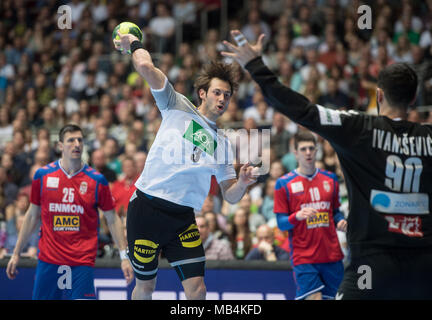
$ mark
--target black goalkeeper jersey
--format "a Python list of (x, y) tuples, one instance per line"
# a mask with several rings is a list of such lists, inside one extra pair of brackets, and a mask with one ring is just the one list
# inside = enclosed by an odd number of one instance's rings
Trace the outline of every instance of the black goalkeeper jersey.
[(375, 116), (353, 111), (340, 111), (326, 108), (312, 103), (305, 97), (282, 85), (277, 78), (264, 64), (259, 57), (247, 63), (246, 68), (261, 88), (265, 96), (273, 107), (297, 123), (315, 132), (330, 142), (338, 155), (347, 185), (349, 200), (349, 207), (347, 240), (353, 257), (367, 254), (418, 248), (432, 251), (432, 219), (431, 215), (432, 177), (432, 127), (402, 120), (396, 121), (384, 116)]

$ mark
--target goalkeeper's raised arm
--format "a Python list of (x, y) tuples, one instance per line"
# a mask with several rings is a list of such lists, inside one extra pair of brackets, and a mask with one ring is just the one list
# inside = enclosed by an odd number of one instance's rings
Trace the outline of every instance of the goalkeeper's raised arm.
[(122, 34), (118, 31), (117, 33), (120, 38), (119, 43), (122, 49), (122, 53), (126, 53), (131, 51), (132, 59), (135, 68), (138, 72), (147, 82), (152, 89), (163, 89), (166, 79), (166, 77), (163, 72), (154, 65), (150, 53), (145, 49), (144, 49), (142, 44), (137, 37), (131, 34)]

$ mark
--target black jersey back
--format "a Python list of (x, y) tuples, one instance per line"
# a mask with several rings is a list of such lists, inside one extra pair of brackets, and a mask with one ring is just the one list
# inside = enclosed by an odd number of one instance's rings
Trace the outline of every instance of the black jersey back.
[(347, 239), (353, 256), (386, 251), (415, 248), (423, 248), (432, 251), (432, 206), (431, 202), (432, 192), (432, 127), (406, 121), (395, 121), (383, 116), (375, 116), (353, 111), (342, 111), (329, 109), (311, 103), (303, 96), (282, 85), (277, 78), (263, 63), (258, 57), (247, 64), (246, 68), (261, 88), (273, 107), (294, 121), (317, 133), (330, 142), (338, 155), (347, 185), (350, 207), (349, 211)]

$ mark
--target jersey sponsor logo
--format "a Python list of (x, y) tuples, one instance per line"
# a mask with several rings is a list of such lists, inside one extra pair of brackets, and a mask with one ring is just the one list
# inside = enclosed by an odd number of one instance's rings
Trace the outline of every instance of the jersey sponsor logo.
[(387, 192), (371, 189), (370, 202), (373, 208), (377, 211), (384, 213), (394, 213), (414, 215), (423, 214), (429, 214), (429, 198), (427, 194), (419, 193), (399, 193)]
[(49, 203), (48, 208), (50, 212), (69, 213), (77, 213), (84, 214), (84, 208), (80, 205), (73, 204), (67, 203)]
[(340, 112), (339, 112), (335, 110), (329, 109), (319, 105), (316, 105), (318, 109), (319, 113), (320, 121), (321, 125), (341, 126), (341, 123)]
[(59, 178), (57, 177), (47, 177), (46, 187), (52, 189), (57, 189), (59, 185)]
[(301, 209), (306, 208), (312, 208), (318, 210), (330, 210), (331, 203), (328, 201), (318, 201), (320, 202), (305, 203), (300, 205)]
[(188, 140), (203, 151), (213, 156), (214, 153), (217, 147), (217, 142), (213, 138), (213, 136), (198, 123), (196, 121), (192, 120), (182, 138), (184, 138)]
[(79, 190), (80, 194), (84, 195), (87, 191), (88, 187), (88, 183), (84, 181), (82, 182), (81, 182)]
[(423, 237), (422, 226), (420, 217), (416, 216), (414, 217), (410, 216), (396, 215), (386, 215), (385, 218), (389, 223), (388, 227), (388, 231), (403, 234), (410, 237)]
[(323, 183), (323, 187), (326, 192), (330, 192), (331, 187), (330, 186), (330, 185), (328, 181), (324, 181)]
[(320, 227), (328, 227), (329, 225), (329, 216), (328, 212), (318, 212), (317, 214), (311, 217), (306, 220), (308, 230), (309, 229)]
[(53, 218), (53, 230), (56, 231), (80, 231), (80, 216), (64, 215), (54, 215)]
[(148, 263), (154, 260), (156, 255), (157, 248), (159, 247), (159, 244), (157, 244), (152, 241), (144, 239), (137, 239), (134, 244), (134, 256), (139, 262), (144, 263)]
[(300, 180), (299, 182), (295, 182), (291, 184), (291, 187), (292, 193), (297, 193), (304, 192), (304, 187), (302, 182)]
[(193, 248), (198, 246), (202, 244), (199, 232), (196, 224), (191, 224), (185, 231), (180, 234), (179, 233), (179, 238), (183, 247), (189, 248)]

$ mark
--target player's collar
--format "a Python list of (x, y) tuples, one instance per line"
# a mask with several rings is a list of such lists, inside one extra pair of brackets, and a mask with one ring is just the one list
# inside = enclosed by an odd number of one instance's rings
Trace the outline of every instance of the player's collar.
[(62, 159), (58, 160), (58, 164), (60, 168), (63, 172), (69, 179), (75, 176), (80, 173), (80, 172), (84, 170), (85, 166), (86, 166), (85, 163), (81, 162), (82, 164), (81, 168), (77, 171), (71, 175), (67, 173), (65, 169), (64, 169), (61, 164), (61, 160)]
[(319, 171), (319, 168), (316, 168), (314, 173), (310, 176), (302, 174), (296, 169), (294, 170), (296, 174), (309, 180), (311, 180), (316, 176)]
[(216, 122), (211, 120), (207, 117), (205, 115), (201, 114), (204, 119), (210, 124), (216, 127)]

